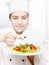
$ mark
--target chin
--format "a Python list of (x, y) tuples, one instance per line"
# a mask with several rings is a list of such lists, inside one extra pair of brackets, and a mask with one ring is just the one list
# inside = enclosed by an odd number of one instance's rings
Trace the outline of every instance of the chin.
[(17, 34), (20, 34), (24, 31), (16, 31)]
[(24, 30), (24, 28), (14, 28), (15, 32), (18, 33), (22, 33)]
[(22, 30), (16, 30), (15, 28), (16, 33), (20, 34), (24, 31)]

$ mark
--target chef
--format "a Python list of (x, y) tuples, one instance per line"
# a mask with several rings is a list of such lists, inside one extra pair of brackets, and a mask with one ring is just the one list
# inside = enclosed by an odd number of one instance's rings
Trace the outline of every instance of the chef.
[[(6, 3), (9, 9), (9, 19), (10, 19), (10, 21), (12, 23), (12, 28), (6, 28), (6, 29), (0, 31), (0, 41), (2, 41), (0, 42), (1, 43), (1, 46), (0, 46), (1, 48), (0, 48), (0, 52), (1, 54), (0, 55), (1, 56), (1, 62), (0, 62), (0, 65), (28, 65), (28, 64), (31, 65), (30, 61), (27, 59), (27, 57), (24, 57), (24, 56), (18, 56), (18, 55), (16, 56), (16, 55), (12, 55), (12, 54), (8, 53), (7, 47), (11, 46), (16, 43), (17, 44), (17, 42), (19, 42), (19, 39), (21, 42), (22, 40), (20, 40), (22, 38), (25, 41), (28, 36), (26, 36), (28, 34), (29, 35), (30, 33), (26, 33), (29, 32), (31, 30), (29, 29), (30, 28), (30, 25), (28, 24), (28, 20), (29, 20), (29, 10), (28, 10), (28, 6), (29, 6), (29, 0), (10, 0), (10, 1), (8, 1), (8, 2), (6, 1)], [(27, 29), (29, 30), (27, 31)], [(14, 42), (16, 42), (14, 43)], [(6, 47), (6, 46), (8, 46)], [(1, 42), (2, 42), (2, 43)], [(23, 42), (22, 42), (23, 43)]]
[(45, 39), (45, 33), (38, 31), (40, 32), (37, 31), (33, 28), (32, 27), (29, 22), (29, 9), (28, 11), (29, 7), (29, 0), (10, 0), (10, 2), (6, 2), (9, 9), (9, 19), (12, 25), (13, 26), (2, 30), (0, 30), (0, 46), (1, 44), (0, 49), (0, 51), (1, 55), (0, 53), (1, 58), (0, 56), (1, 60), (0, 65), (48, 65), (49, 63), (49, 61), (46, 56), (49, 54), (45, 55), (45, 53), (43, 54), (38, 55), (34, 56), (27, 56), (27, 57), (22, 55), (22, 56), (10, 54), (7, 49), (7, 47), (10, 47), (19, 43), (23, 43), (22, 44), (27, 42), (28, 43), (33, 43), (35, 46), (35, 44), (38, 45), (43, 45), (43, 43)]

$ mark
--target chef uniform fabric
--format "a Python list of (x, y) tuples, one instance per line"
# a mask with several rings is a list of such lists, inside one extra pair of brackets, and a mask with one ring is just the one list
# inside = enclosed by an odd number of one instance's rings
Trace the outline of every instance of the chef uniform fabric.
[[(8, 53), (8, 50), (6, 48), (7, 45), (5, 43), (2, 44), (2, 58), (3, 58), (3, 64), (5, 64), (5, 65), (16, 65), (17, 64), (17, 65), (31, 65), (29, 61), (26, 56), (24, 57), (24, 56), (19, 56), (18, 55), (16, 56), (16, 55), (12, 55), (12, 54)], [(28, 43), (33, 43), (34, 44), (34, 43), (36, 44), (39, 45), (40, 44), (33, 41), (37, 41), (38, 42), (39, 41), (40, 42), (40, 41), (42, 38), (39, 38), (40, 36), (37, 34), (36, 31), (34, 31), (32, 30), (32, 26), (29, 23), (23, 33), (22, 33), (22, 35), (21, 35), (23, 39), (26, 40), (26, 42), (28, 42)], [(44, 54), (40, 54), (40, 55), (35, 56), (35, 60), (34, 61), (35, 62), (35, 65), (40, 65), (40, 64), (43, 65), (44, 64), (44, 65), (47, 65), (47, 63), (49, 63), (48, 61), (48, 57), (46, 57), (48, 54), (46, 54), (44, 53)], [(1, 33), (5, 33), (5, 34), (9, 32), (13, 33), (14, 35), (15, 31), (12, 28), (11, 29), (10, 28), (7, 28), (3, 30), (2, 31)], [(17, 40), (13, 44), (16, 44), (17, 43)], [(23, 44), (23, 40), (21, 40), (21, 43)], [(39, 59), (39, 61), (36, 60)], [(42, 61), (42, 64), (41, 64)], [(46, 59), (44, 60), (44, 59)], [(32, 31), (33, 31), (33, 32)], [(32, 33), (33, 33), (33, 34)], [(40, 34), (41, 35), (41, 34)], [(15, 43), (16, 42), (16, 43)], [(46, 61), (45, 61), (46, 60)]]
[(46, 48), (45, 51), (41, 54), (35, 56), (34, 60), (34, 64), (37, 65), (49, 65), (49, 54)]

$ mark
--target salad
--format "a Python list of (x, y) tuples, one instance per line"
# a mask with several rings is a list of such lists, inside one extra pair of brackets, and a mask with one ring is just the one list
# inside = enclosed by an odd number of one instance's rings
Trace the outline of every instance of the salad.
[(32, 53), (36, 52), (40, 50), (40, 47), (38, 46), (36, 46), (32, 44), (26, 44), (28, 43), (24, 44), (22, 44), (24, 45), (20, 44), (12, 48), (13, 51), (24, 53)]

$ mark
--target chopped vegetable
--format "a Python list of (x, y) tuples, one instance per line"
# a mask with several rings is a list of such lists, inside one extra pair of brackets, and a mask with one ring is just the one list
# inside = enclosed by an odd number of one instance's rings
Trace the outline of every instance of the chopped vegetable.
[(33, 48), (32, 49), (36, 50), (37, 49), (36, 46), (35, 46), (32, 44), (29, 45)]
[(16, 51), (20, 51), (22, 49), (18, 48), (15, 48)]
[(40, 48), (32, 44), (26, 44), (28, 43), (21, 45), (23, 44), (20, 44), (18, 45), (13, 48), (12, 50), (24, 53), (31, 53), (35, 52)]

